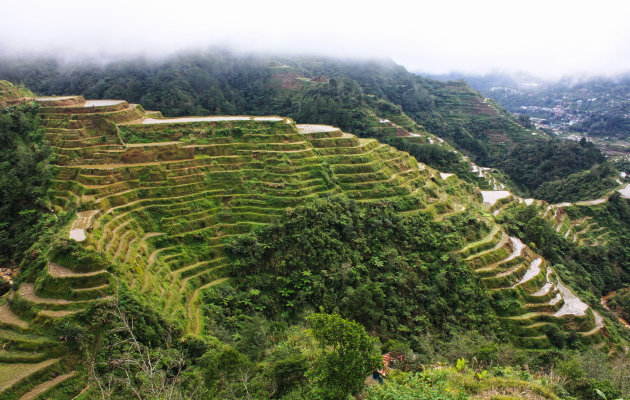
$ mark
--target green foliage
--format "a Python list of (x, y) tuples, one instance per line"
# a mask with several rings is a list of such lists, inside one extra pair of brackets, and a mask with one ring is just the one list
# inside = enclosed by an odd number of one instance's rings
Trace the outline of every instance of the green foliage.
[(420, 372), (404, 372), (397, 370), (390, 371), (382, 385), (373, 385), (367, 389), (366, 400), (379, 400), (418, 399), (441, 400), (478, 398), (485, 399), (558, 399), (554, 392), (555, 388), (544, 379), (535, 379), (525, 371), (508, 367), (497, 367), (479, 372), (472, 371), (463, 373), (452, 367), (428, 365)]
[(460, 179), (464, 179), (471, 182), (475, 182), (475, 176), (471, 171), (470, 164), (464, 160), (460, 153), (454, 152), (448, 148), (439, 144), (423, 143), (415, 143), (399, 137), (383, 137), (379, 139), (403, 151), (409, 152), (413, 156), (419, 161), (443, 172), (450, 173), (456, 173)]
[(104, 270), (109, 266), (107, 262), (102, 255), (91, 249), (87, 249), (79, 242), (68, 239), (61, 239), (52, 245), (48, 257), (52, 261), (76, 271), (81, 272)]
[(95, 303), (81, 318), (82, 326), (75, 335), (78, 346), (75, 352), (81, 352), (90, 378), (94, 383), (92, 391), (100, 398), (115, 399), (139, 398), (144, 399), (162, 399), (166, 398), (183, 399), (202, 394), (201, 378), (190, 371), (183, 373), (186, 363), (185, 352), (173, 341), (180, 333), (169, 325), (141, 298), (123, 289), (120, 294), (120, 305), (112, 301)]
[[(605, 158), (601, 153), (592, 143), (586, 142), (552, 141), (532, 139), (529, 143), (514, 146), (511, 151), (499, 158), (495, 166), (503, 170), (515, 184), (524, 190), (529, 191), (535, 190), (543, 183), (565, 178), (572, 174), (590, 168), (595, 164), (604, 162)], [(541, 193), (545, 194), (550, 190), (547, 186)], [(563, 195), (561, 193), (555, 196)]]
[(593, 166), (590, 170), (572, 174), (563, 179), (545, 182), (536, 189), (533, 194), (534, 198), (545, 200), (551, 203), (570, 202), (574, 202), (595, 199), (602, 197), (618, 186), (617, 178), (618, 172), (607, 163)]
[(387, 377), (383, 385), (373, 385), (367, 389), (367, 393), (366, 400), (418, 400), (422, 399), (431, 400), (451, 400), (468, 399), (467, 395), (458, 391), (448, 379), (446, 373), (437, 371), (433, 371), (422, 373), (408, 373), (393, 371)]
[(51, 183), (56, 171), (53, 165), (53, 154), (39, 123), (38, 109), (36, 105), (25, 104), (20, 106), (0, 109), (0, 145), (3, 149), (0, 153), (0, 264), (6, 265), (11, 261), (19, 263), (24, 252), (37, 240), (39, 235), (53, 220), (47, 208), (45, 198), (46, 192)]
[[(279, 224), (232, 238), (226, 248), (233, 260), (233, 272), (239, 279), (235, 280), (236, 290), (222, 288), (206, 300), (213, 305), (211, 319), (219, 321), (234, 317), (235, 309), (244, 314), (260, 312), (272, 319), (280, 317), (292, 320), (301, 316), (303, 312), (319, 305), (361, 323), (368, 329), (390, 338), (402, 337), (419, 339), (427, 329), (447, 335), (461, 329), (492, 331), (497, 323), (483, 290), (466, 265), (444, 255), (461, 244), (461, 237), (475, 236), (483, 229), (480, 221), (465, 212), (443, 223), (433, 222), (431, 215), (417, 214), (402, 217), (389, 202), (363, 205), (343, 197), (334, 198), (316, 201), (290, 210)], [(250, 289), (257, 289), (255, 296)]]
[(630, 321), (630, 288), (624, 290), (620, 290), (608, 299), (608, 306), (621, 316), (621, 317), (627, 321)]
[(463, 358), (459, 358), (461, 359), (458, 359), (456, 364), (456, 368), (458, 372), (463, 372), (466, 366), (466, 360)]
[(318, 313), (311, 315), (307, 319), (311, 326), (311, 333), (321, 346), (324, 353), (318, 359), (314, 368), (308, 371), (307, 376), (313, 381), (315, 398), (330, 400), (348, 399), (348, 395), (357, 395), (363, 387), (366, 376), (382, 365), (381, 357), (376, 348), (376, 341), (367, 334), (365, 328), (355, 322), (346, 320), (335, 314)]
[(35, 97), (35, 94), (29, 90), (21, 86), (16, 86), (9, 82), (4, 80), (0, 80), (0, 107), (3, 107), (5, 102), (26, 97)]

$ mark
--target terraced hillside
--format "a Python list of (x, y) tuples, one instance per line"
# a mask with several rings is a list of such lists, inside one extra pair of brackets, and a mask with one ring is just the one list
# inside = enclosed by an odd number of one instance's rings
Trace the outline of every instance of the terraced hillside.
[[(309, 200), (341, 193), (359, 202), (391, 201), (401, 213), (428, 213), (437, 221), (447, 221), (452, 215), (467, 211), (475, 213), (487, 224), (486, 235), (468, 243), (456, 253), (493, 292), (497, 311), (524, 347), (548, 348), (550, 328), (576, 332), (585, 340), (605, 347), (603, 319), (570, 291), (541, 257), (517, 239), (507, 235), (482, 204), (480, 195), (469, 185), (448, 174), (440, 174), (406, 154), (372, 139), (360, 139), (328, 125), (298, 125), (284, 117), (215, 116), (168, 119), (124, 101), (109, 100), (87, 101), (79, 96), (35, 98), (40, 103), (42, 120), (57, 155), (59, 172), (49, 196), (50, 208), (58, 214), (76, 208), (76, 216), (49, 254), (45, 269), (34, 282), (22, 282), (0, 306), (0, 395), (4, 398), (31, 398), (87, 379), (75, 371), (78, 360), (64, 353), (63, 338), (51, 337), (49, 327), (75, 317), (94, 302), (115, 299), (120, 284), (144, 296), (166, 318), (194, 336), (205, 329), (199, 309), (200, 292), (230, 280), (230, 260), (224, 250), (226, 238), (275, 222), (287, 209)], [(76, 258), (72, 250), (78, 245), (90, 257)]]

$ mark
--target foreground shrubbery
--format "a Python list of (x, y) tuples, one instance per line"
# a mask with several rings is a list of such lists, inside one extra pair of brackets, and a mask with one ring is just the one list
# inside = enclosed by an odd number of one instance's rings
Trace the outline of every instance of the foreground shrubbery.
[[(508, 344), (494, 343), (483, 338), (464, 334), (453, 337), (450, 342), (435, 340), (421, 353), (411, 351), (404, 343), (392, 341), (381, 344), (359, 325), (335, 314), (315, 313), (301, 323), (290, 326), (278, 321), (248, 318), (230, 338), (222, 339), (211, 336), (180, 338), (177, 332), (137, 298), (123, 290), (119, 307), (112, 303), (101, 303), (90, 311), (91, 324), (69, 336), (86, 361), (91, 388), (84, 398), (125, 399), (299, 399), (344, 400), (359, 398), (368, 400), (493, 398), (498, 399), (581, 399), (588, 400), (615, 399), (630, 390), (627, 377), (630, 359), (621, 354), (610, 360), (604, 352), (593, 350), (583, 353), (572, 351), (519, 351)], [(382, 368), (380, 353), (391, 354), (390, 368), (382, 385), (368, 378), (375, 369)]]

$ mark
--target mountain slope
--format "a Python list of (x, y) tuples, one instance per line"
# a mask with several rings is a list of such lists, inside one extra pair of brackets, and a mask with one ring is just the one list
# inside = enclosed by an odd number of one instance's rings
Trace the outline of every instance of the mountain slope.
[[(313, 200), (336, 203), (350, 202), (356, 208), (357, 224), (384, 204), (391, 216), (383, 220), (388, 224), (416, 224), (442, 242), (434, 249), (409, 243), (397, 251), (412, 250), (427, 258), (434, 252), (450, 265), (468, 268), (470, 284), (489, 290), (488, 300), (513, 341), (524, 347), (547, 348), (553, 344), (558, 332), (574, 332), (581, 341), (606, 346), (604, 320), (571, 292), (541, 256), (497, 225), (472, 186), (417, 162), (413, 157), (372, 139), (361, 139), (329, 125), (298, 125), (286, 117), (219, 116), (190, 118), (167, 118), (120, 100), (85, 100), (79, 96), (34, 99), (40, 104), (40, 115), (60, 169), (49, 193), (49, 204), (58, 216), (76, 210), (76, 217), (61, 229), (56, 239), (38, 245), (44, 250), (23, 263), (24, 269), (2, 307), (0, 340), (8, 350), (1, 365), (13, 378), (2, 382), (0, 393), (9, 398), (59, 385), (60, 390), (79, 390), (85, 375), (71, 372), (80, 365), (63, 343), (54, 343), (55, 328), (83, 318), (102, 303), (119, 301), (121, 291), (135, 293), (165, 320), (192, 336), (203, 334), (207, 329), (200, 305), (204, 292), (242, 279), (240, 254), (226, 251), (226, 244), (245, 240), (244, 232), (255, 236), (260, 243), (272, 240), (253, 258), (263, 269), (251, 273), (274, 273), (266, 262), (303, 250), (298, 241), (289, 241), (286, 248), (276, 248), (272, 238), (308, 225), (308, 221), (288, 228), (287, 219), (304, 214)], [(315, 246), (315, 257), (296, 266), (294, 272), (305, 267), (324, 275)], [(369, 257), (369, 247), (358, 247), (354, 252), (374, 264), (368, 268), (380, 268), (380, 264)], [(419, 308), (406, 323), (408, 329), (428, 311)], [(395, 275), (411, 266), (386, 265)], [(323, 208), (314, 219), (326, 214)]]
[(157, 63), (135, 60), (116, 62), (103, 66), (62, 64), (53, 59), (9, 60), (0, 63), (0, 77), (23, 83), (42, 93), (69, 94), (79, 93), (91, 98), (120, 97), (171, 116), (218, 114), (284, 115), (303, 123), (330, 124), (363, 137), (374, 137), (391, 144), (404, 147), (420, 160), (434, 167), (444, 168), (474, 182), (473, 175), (465, 176), (461, 158), (450, 160), (441, 143), (431, 143), (435, 134), (482, 166), (495, 167), (513, 147), (541, 139), (522, 126), (508, 113), (461, 82), (444, 83), (418, 76), (391, 62), (357, 62), (311, 57), (288, 57), (238, 56), (223, 52), (178, 55)]

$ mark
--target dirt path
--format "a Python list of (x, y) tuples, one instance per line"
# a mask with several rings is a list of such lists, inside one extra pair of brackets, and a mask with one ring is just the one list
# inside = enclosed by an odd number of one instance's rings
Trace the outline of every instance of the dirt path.
[(76, 371), (72, 371), (72, 372), (62, 375), (56, 377), (37, 386), (27, 393), (22, 396), (19, 400), (32, 400), (47, 390), (68, 379), (74, 375)]
[(17, 363), (0, 365), (0, 394), (6, 389), (12, 386), (23, 379), (28, 377), (51, 366), (59, 361), (59, 359), (49, 359), (39, 363), (33, 364), (21, 363)]
[(80, 303), (85, 303), (85, 301), (70, 301), (62, 299), (42, 298), (36, 295), (33, 283), (25, 283), (21, 285), (18, 291), (19, 295), (24, 299), (30, 302), (38, 304), (53, 304), (66, 305)]
[(613, 296), (616, 292), (617, 291), (613, 291), (602, 297), (600, 301), (603, 307), (608, 310), (611, 311), (622, 325), (627, 328), (630, 329), (630, 324), (626, 320), (621, 317), (617, 315), (618, 314), (611, 309), (610, 309), (607, 303), (609, 298)]
[(23, 329), (28, 329), (28, 323), (22, 320), (11, 311), (8, 303), (4, 303), (0, 308), (0, 323), (17, 326)]
[(48, 271), (50, 275), (57, 278), (76, 277), (88, 277), (101, 274), (105, 272), (104, 270), (95, 271), (83, 273), (78, 273), (60, 265), (53, 262), (50, 262), (48, 266)]

